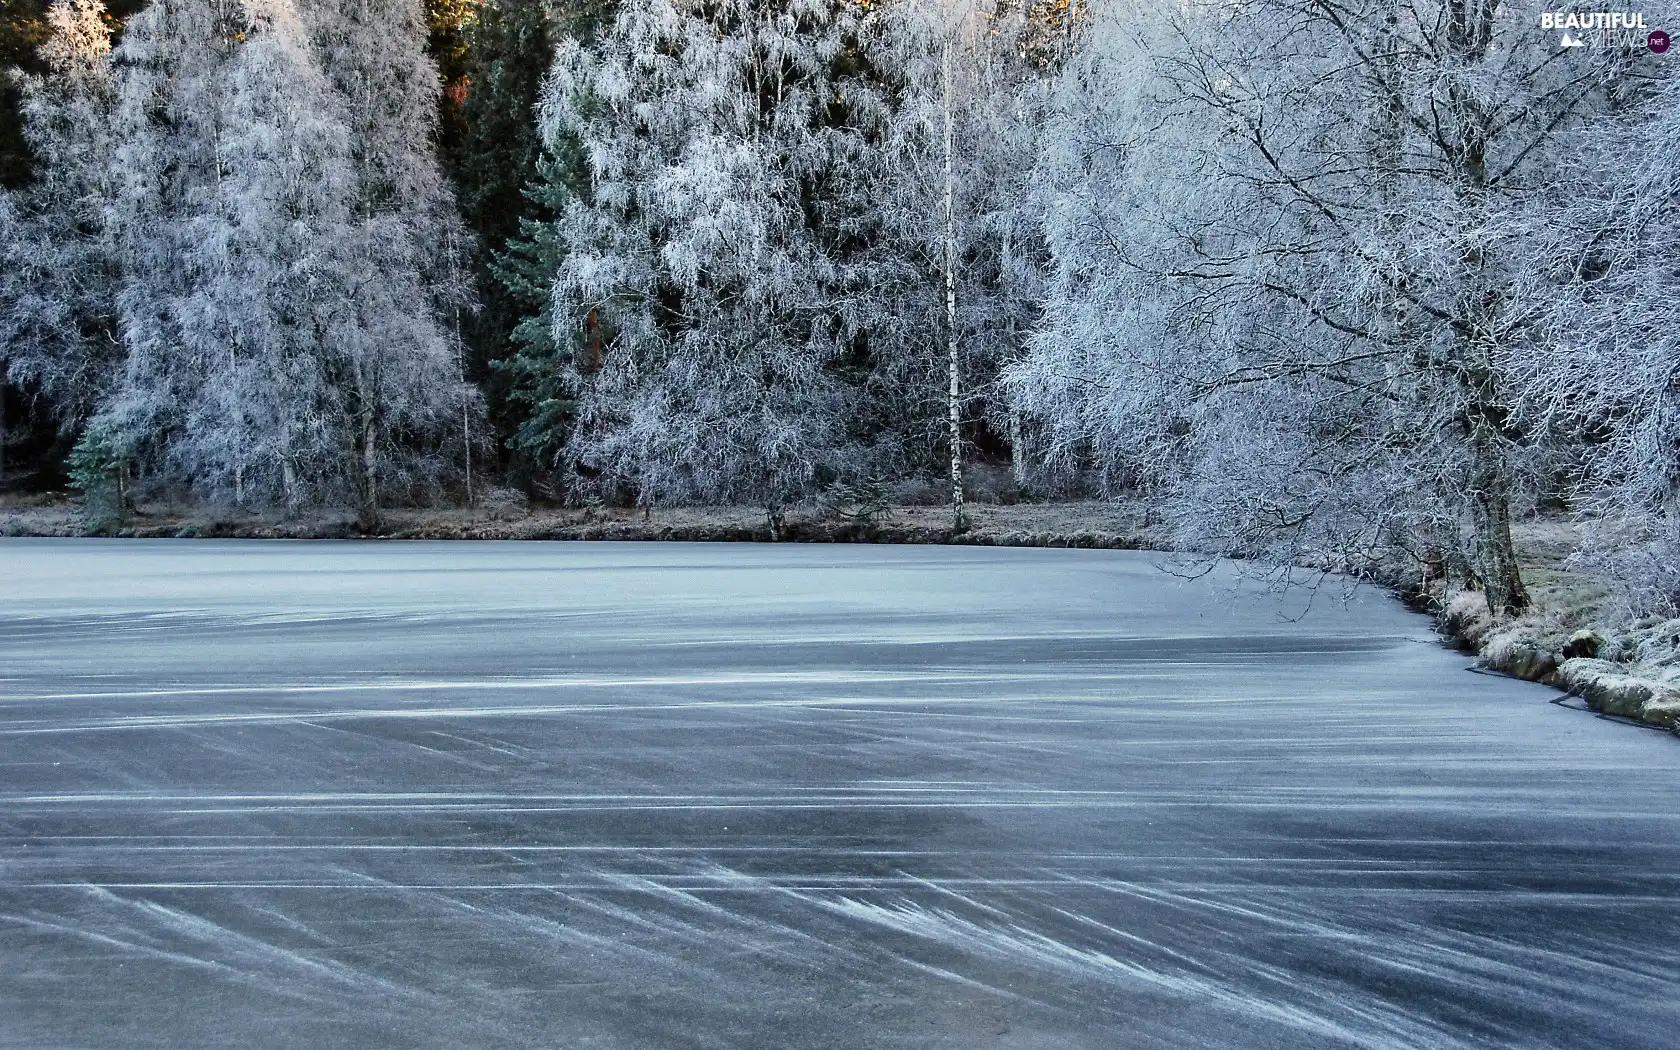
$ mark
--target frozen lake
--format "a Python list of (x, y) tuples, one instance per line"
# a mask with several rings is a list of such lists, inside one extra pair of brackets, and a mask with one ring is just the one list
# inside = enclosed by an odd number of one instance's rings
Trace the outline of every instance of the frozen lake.
[(1468, 659), (1435, 646), (1425, 621), (1378, 594), (1312, 607), (1161, 574), (1149, 555), (1061, 550), (797, 546), (0, 541), (0, 1047), (951, 1048), (1673, 1047), (1680, 1029), (1680, 740), (1553, 706), (1546, 688), (1465, 672)]

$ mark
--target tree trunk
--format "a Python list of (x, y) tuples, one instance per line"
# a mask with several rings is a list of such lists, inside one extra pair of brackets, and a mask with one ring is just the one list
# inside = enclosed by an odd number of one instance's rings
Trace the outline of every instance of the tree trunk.
[[(462, 421), (465, 464), (465, 500), (468, 507), (472, 507), (475, 503), (473, 484), (473, 472), (470, 419), (470, 404), (463, 394)], [(467, 384), (463, 375), (463, 388)]]
[[(1506, 413), (1499, 396), (1499, 381), (1490, 333), (1496, 331), (1501, 312), (1496, 284), (1490, 284), (1485, 275), (1487, 257), (1483, 241), (1471, 236), (1459, 253), (1468, 306), (1456, 323), (1461, 352), (1459, 378), (1464, 399), (1471, 478), (1470, 503), (1478, 533), (1474, 550), (1490, 613), (1501, 617), (1522, 611), (1529, 603), (1512, 540), (1509, 479), (1504, 450)], [(1494, 121), (1477, 97), (1464, 91), (1457, 80), (1448, 81), (1448, 97), (1460, 123), (1461, 146), (1452, 159), (1463, 188), (1459, 211), (1471, 221), (1469, 229), (1486, 229), (1488, 210), (1487, 156)], [(1493, 35), (1493, 0), (1458, 0), (1449, 7), (1448, 51), (1469, 66), (1486, 58)]]
[(1512, 536), (1509, 486), (1499, 437), (1485, 419), (1472, 420), (1471, 444), (1473, 481), (1472, 501), (1478, 526), (1481, 568), (1489, 610), (1497, 617), (1520, 612), (1528, 606), (1529, 598), (1521, 574)]
[(377, 487), (376, 408), (369, 394), (370, 382), (364, 362), (358, 360), (352, 363), (355, 398), (352, 404), (345, 406), (345, 420), (350, 457), (350, 471), (357, 512), (356, 525), (363, 533), (374, 531), (380, 523), (378, 491)]
[(374, 417), (371, 409), (364, 408), (361, 414), (360, 485), (360, 506), (358, 514), (358, 524), (364, 532), (374, 531), (380, 525), (379, 502), (377, 478)]
[(950, 478), (952, 490), (953, 532), (960, 533), (967, 529), (964, 506), (961, 436), (960, 360), (956, 313), (956, 292), (955, 281), (956, 247), (954, 212), (955, 179), (953, 118), (953, 78), (951, 46), (948, 40), (944, 46), (942, 71), (944, 114), (944, 176), (943, 199), (944, 227), (944, 269), (948, 347), (948, 422), (950, 453)]

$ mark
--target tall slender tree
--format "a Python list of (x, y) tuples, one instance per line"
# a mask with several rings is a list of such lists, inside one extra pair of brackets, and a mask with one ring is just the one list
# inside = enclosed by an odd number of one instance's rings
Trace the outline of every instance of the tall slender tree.
[(317, 0), (303, 8), (322, 67), (343, 104), (355, 177), (355, 217), (350, 228), (363, 265), (345, 300), (354, 308), (349, 331), (328, 343), (334, 380), (346, 395), (341, 403), (353, 456), (357, 501), (364, 524), (377, 520), (382, 486), (400, 490), (436, 475), (441, 464), (405, 445), (408, 435), (425, 434), (433, 443), (453, 429), (458, 466), (470, 485), (470, 456), (477, 437), (478, 398), (466, 380), (458, 317), (473, 304), (466, 264), (472, 245), (433, 151), (438, 118), (439, 73), (426, 51), (426, 21), (418, 0)]
[[(989, 427), (994, 447), (1007, 443), (1009, 410), (994, 384), (999, 368), (1016, 358), (1035, 317), (1042, 246), (1037, 198), (1030, 184), (1038, 146), (1032, 122), (1041, 109), (1044, 81), (1025, 46), (1027, 23), (1018, 6), (958, 0), (909, 0), (887, 9), (879, 65), (898, 71), (889, 129), (874, 176), (886, 188), (874, 194), (883, 236), (878, 251), (895, 262), (880, 271), (897, 276), (897, 285), (877, 290), (878, 307), (914, 321), (882, 340), (881, 357), (903, 420), (927, 419), (927, 443), (942, 446), (956, 530), (963, 529), (963, 465), (965, 450)], [(906, 399), (906, 390), (922, 391), (920, 399)]]

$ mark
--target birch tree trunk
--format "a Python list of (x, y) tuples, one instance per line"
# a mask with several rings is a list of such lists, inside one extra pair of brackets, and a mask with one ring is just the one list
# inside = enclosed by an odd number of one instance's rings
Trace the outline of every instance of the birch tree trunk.
[[(463, 397), (462, 404), (462, 429), (464, 456), (465, 499), (469, 508), (475, 504), (473, 486), (473, 473), (470, 418), (471, 403)], [(460, 379), (464, 388), (468, 384), (461, 344), (459, 316), (459, 308), (457, 308), (455, 331)]]
[(942, 68), (944, 127), (944, 185), (943, 189), (945, 301), (948, 344), (948, 416), (950, 451), (950, 477), (952, 489), (953, 531), (959, 533), (966, 531), (962, 467), (959, 341), (956, 314), (955, 162), (953, 121), (954, 93), (951, 46), (947, 40), (944, 45)]
[(357, 499), (357, 524), (365, 533), (376, 529), (380, 521), (379, 507), (376, 414), (374, 385), (368, 373), (372, 363), (360, 359), (359, 352), (353, 363), (352, 411), (347, 436), (353, 461), (354, 492)]

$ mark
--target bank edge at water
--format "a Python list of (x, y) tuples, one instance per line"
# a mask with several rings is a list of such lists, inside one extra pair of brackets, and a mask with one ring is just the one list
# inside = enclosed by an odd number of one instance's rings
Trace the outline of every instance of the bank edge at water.
[(1608, 649), (1629, 650), (1634, 639), (1664, 641), (1671, 652), (1680, 648), (1680, 619), (1653, 619), (1628, 625), (1617, 639), (1613, 632), (1582, 628), (1567, 632), (1559, 626), (1567, 621), (1567, 610), (1543, 610), (1505, 622), (1493, 619), (1479, 593), (1461, 591), (1437, 611), (1437, 629), (1449, 645), (1477, 655), (1480, 667), (1556, 688), (1581, 700), (1594, 712), (1680, 732), (1680, 691), (1668, 677), (1677, 671), (1673, 659), (1645, 664), (1602, 659)]

